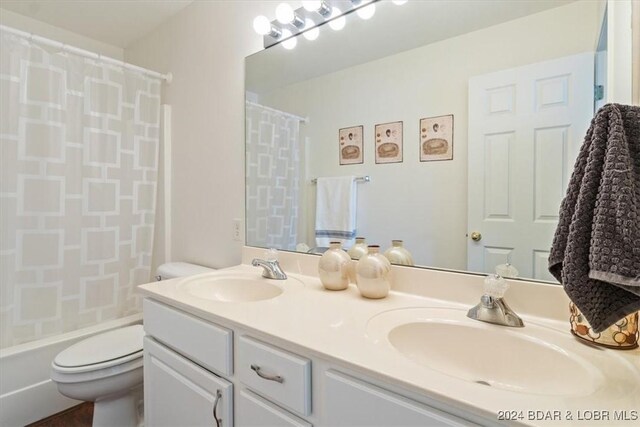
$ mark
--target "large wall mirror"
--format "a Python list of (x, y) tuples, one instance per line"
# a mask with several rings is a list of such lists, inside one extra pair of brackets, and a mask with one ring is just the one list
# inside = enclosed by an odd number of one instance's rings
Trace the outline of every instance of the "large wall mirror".
[[(310, 41), (299, 35), (294, 51), (276, 45), (246, 58), (246, 245), (322, 253), (315, 237), (316, 178), (343, 176), (370, 177), (357, 185), (357, 235), (385, 249), (398, 238), (412, 254), (416, 266), (487, 273), (500, 264), (510, 263), (522, 278), (553, 282), (547, 270), (547, 259), (558, 217), (558, 212), (578, 150), (595, 110), (601, 103), (593, 82), (602, 80), (606, 43), (598, 43), (605, 12), (602, 1), (454, 1), (409, 1), (400, 7), (388, 1), (377, 2), (376, 14), (366, 22), (351, 12), (341, 32), (322, 25), (318, 39)], [(375, 130), (378, 124), (402, 122), (401, 162), (376, 163), (376, 146), (386, 135)], [(341, 165), (339, 129), (362, 127), (361, 158), (354, 164)]]

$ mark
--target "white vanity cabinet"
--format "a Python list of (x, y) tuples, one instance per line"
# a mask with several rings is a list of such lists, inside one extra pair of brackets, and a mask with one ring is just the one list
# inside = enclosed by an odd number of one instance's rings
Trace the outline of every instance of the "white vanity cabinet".
[(223, 426), (252, 427), (373, 426), (468, 426), (474, 424), (388, 390), (398, 388), (392, 385), (369, 380), (354, 373), (349, 365), (337, 365), (322, 358), (308, 356), (302, 348), (293, 349), (291, 345), (275, 345), (269, 337), (256, 335), (241, 328), (212, 323), (150, 299), (144, 299), (145, 332), (145, 424), (150, 427), (175, 425), (194, 426), (216, 426), (213, 412), (214, 406)]
[(174, 427), (183, 425), (229, 427), (233, 426), (233, 384), (215, 375), (146, 336), (144, 340), (145, 418), (145, 425), (153, 427), (158, 426)]
[(312, 427), (312, 424), (286, 411), (274, 404), (248, 390), (242, 390), (237, 394), (236, 405), (236, 426), (249, 427)]
[(325, 415), (324, 419), (327, 425), (334, 427), (343, 426), (347, 427), (402, 426), (428, 427), (453, 426), (467, 426), (472, 424), (456, 418), (445, 413), (418, 403), (389, 391), (352, 377), (333, 370), (327, 370), (325, 374)]

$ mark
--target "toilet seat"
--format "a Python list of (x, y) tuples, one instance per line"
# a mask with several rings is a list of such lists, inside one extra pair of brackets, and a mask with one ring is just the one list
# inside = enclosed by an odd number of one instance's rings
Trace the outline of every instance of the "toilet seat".
[[(105, 377), (128, 371), (142, 366), (143, 346), (144, 331), (142, 325), (134, 325), (118, 329), (94, 336), (74, 344), (56, 356), (52, 364), (52, 379), (67, 382), (87, 381), (99, 377)], [(89, 375), (78, 375), (83, 373)]]

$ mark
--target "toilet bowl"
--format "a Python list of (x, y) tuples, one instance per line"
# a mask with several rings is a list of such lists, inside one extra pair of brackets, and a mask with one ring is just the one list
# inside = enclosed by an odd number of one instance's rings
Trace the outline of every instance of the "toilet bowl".
[(74, 399), (94, 402), (93, 426), (138, 426), (138, 407), (142, 399), (143, 369), (143, 343), (144, 331), (142, 325), (133, 325), (96, 335), (75, 344), (58, 354), (52, 363), (51, 378), (56, 384), (60, 393)]
[[(135, 426), (139, 425), (143, 395), (143, 343), (144, 331), (142, 325), (133, 325), (93, 336), (71, 346), (58, 354), (52, 363), (51, 377), (61, 394), (74, 399), (94, 402), (93, 427)], [(157, 281), (214, 271), (210, 268), (182, 262), (162, 264), (157, 271)]]

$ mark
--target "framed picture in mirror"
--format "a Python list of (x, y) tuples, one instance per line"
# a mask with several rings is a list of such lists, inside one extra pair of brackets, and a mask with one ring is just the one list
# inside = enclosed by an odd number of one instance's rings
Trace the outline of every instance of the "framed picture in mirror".
[(363, 126), (352, 127), (339, 129), (339, 164), (342, 165), (359, 164), (363, 163)]
[(441, 116), (420, 119), (420, 162), (447, 160), (453, 160), (453, 127), (454, 115), (445, 115)]
[(403, 161), (403, 124), (402, 120), (397, 122), (394, 122), (375, 125), (375, 160), (376, 164), (393, 163), (399, 163)]

